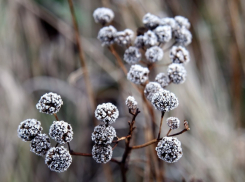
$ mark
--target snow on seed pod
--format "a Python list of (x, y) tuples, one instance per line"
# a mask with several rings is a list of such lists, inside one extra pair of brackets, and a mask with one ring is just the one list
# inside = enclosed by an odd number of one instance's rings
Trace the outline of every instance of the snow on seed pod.
[(155, 15), (151, 14), (152, 13), (149, 13), (145, 14), (142, 20), (142, 21), (145, 26), (146, 27), (150, 29), (154, 29), (158, 26), (160, 22), (160, 18)]
[(133, 96), (128, 96), (125, 102), (126, 106), (130, 109), (132, 110), (136, 110), (138, 107), (137, 106), (137, 102)]
[(19, 137), (20, 138), (24, 141), (30, 141), (35, 138), (38, 134), (40, 134), (43, 129), (41, 126), (41, 122), (36, 120), (37, 119), (27, 119), (23, 121), (19, 124), (17, 132)]
[(145, 39), (144, 35), (138, 35), (135, 40), (134, 42), (134, 46), (138, 48), (144, 48), (145, 44)]
[(115, 42), (119, 45), (124, 46), (122, 45), (127, 45), (131, 44), (132, 41), (134, 37), (134, 32), (132, 30), (128, 29), (125, 29), (127, 30), (117, 32), (115, 36)]
[(93, 142), (94, 141), (97, 144), (102, 144), (104, 145), (111, 144), (114, 138), (115, 136), (116, 138), (116, 132), (114, 128), (115, 127), (109, 126), (111, 125), (107, 126), (103, 124), (101, 124), (99, 125), (94, 128), (94, 132), (93, 132), (91, 137)]
[(31, 141), (30, 146), (30, 151), (36, 154), (41, 156), (46, 155), (47, 151), (49, 150), (51, 146), (50, 139), (47, 134), (39, 134)]
[(176, 117), (170, 117), (166, 119), (167, 124), (172, 130), (177, 129), (179, 128), (180, 124), (180, 120)]
[(60, 95), (59, 95), (55, 93), (49, 92), (51, 93), (47, 93), (42, 96), (39, 101), (36, 105), (36, 108), (42, 113), (50, 114), (54, 114), (58, 112), (59, 112), (60, 109), (63, 104), (63, 102)]
[(168, 68), (167, 73), (168, 71), (168, 76), (171, 82), (175, 84), (180, 84), (184, 83), (184, 82), (186, 79), (186, 71), (183, 65), (175, 63), (173, 63), (169, 65)]
[(170, 81), (168, 77), (168, 76), (163, 73), (158, 73), (160, 74), (157, 74), (156, 78), (155, 76), (155, 81), (160, 84), (162, 88), (164, 88), (168, 86)]
[(167, 25), (163, 25), (165, 26), (158, 26), (154, 31), (154, 32), (156, 35), (158, 39), (158, 42), (165, 43), (170, 41), (172, 37), (172, 30), (171, 26)]
[(110, 124), (114, 123), (118, 117), (119, 116), (119, 112), (116, 106), (111, 103), (105, 103), (98, 105), (95, 111), (95, 117), (99, 120), (103, 122), (107, 125)]
[(130, 69), (127, 75), (127, 79), (132, 82), (136, 84), (145, 84), (148, 80), (149, 69), (141, 66), (139, 65), (132, 65), (130, 68)]
[(152, 99), (153, 94), (161, 90), (162, 89), (160, 84), (156, 82), (148, 82), (150, 83), (146, 84), (144, 91), (144, 93), (146, 97), (150, 102)]
[(98, 163), (106, 163), (110, 161), (112, 157), (113, 151), (112, 152), (112, 147), (109, 145), (101, 145), (95, 144), (92, 149), (92, 156), (94, 160)]
[(175, 16), (175, 18), (174, 18), (178, 27), (180, 28), (184, 27), (188, 29), (190, 28), (190, 23), (187, 18), (186, 18), (182, 16)]
[(176, 22), (174, 18), (164, 17), (166, 18), (161, 18), (160, 21), (160, 25), (162, 26), (166, 26), (166, 25), (171, 27), (171, 29), (173, 32), (176, 28)]
[(96, 23), (100, 23), (100, 24), (104, 25), (111, 22), (113, 20), (114, 16), (114, 14), (112, 10), (108, 8), (102, 7), (101, 8), (97, 8), (93, 13), (93, 16)]
[(176, 42), (184, 46), (186, 46), (190, 44), (192, 40), (192, 35), (188, 29), (184, 27), (180, 28), (174, 31), (174, 37)]
[(163, 54), (164, 54), (162, 49), (161, 48), (157, 46), (153, 46), (153, 47), (148, 48), (145, 53), (145, 56), (148, 62), (149, 61), (151, 63), (157, 62), (161, 60), (163, 58)]
[(115, 38), (117, 31), (114, 27), (110, 25), (110, 26), (105, 27), (101, 28), (98, 34), (97, 39), (99, 39), (101, 41), (102, 45), (103, 46), (107, 45), (108, 46), (114, 43), (115, 42)]
[(188, 50), (185, 47), (181, 46), (173, 46), (170, 51), (170, 58), (173, 63), (180, 63), (178, 64), (184, 63), (188, 63), (190, 61), (189, 54)]
[(59, 172), (63, 172), (67, 170), (71, 164), (72, 162), (72, 158), (68, 150), (62, 146), (60, 147), (53, 147), (49, 149), (45, 157), (45, 162), (51, 171)]
[(156, 35), (153, 31), (149, 30), (145, 33), (144, 34), (144, 44), (146, 47), (150, 47), (155, 46), (158, 42), (157, 36)]
[(165, 137), (160, 141), (159, 141), (157, 146), (155, 150), (157, 151), (157, 154), (160, 159), (168, 163), (172, 163), (176, 162), (181, 158), (183, 154), (181, 146), (181, 143), (177, 138), (173, 137)]
[(64, 144), (71, 141), (73, 138), (73, 131), (71, 125), (64, 121), (54, 121), (52, 125), (50, 126), (49, 133), (50, 137), (56, 141), (57, 142), (61, 144)]
[(127, 49), (126, 50), (124, 54), (124, 60), (129, 64), (134, 64), (138, 63), (141, 59), (141, 57), (142, 57), (140, 52), (138, 48), (136, 47), (131, 46)]

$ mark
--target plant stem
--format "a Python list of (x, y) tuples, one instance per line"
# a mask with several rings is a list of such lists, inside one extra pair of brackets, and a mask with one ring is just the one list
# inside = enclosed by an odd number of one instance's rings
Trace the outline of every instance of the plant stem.
[(73, 23), (76, 42), (79, 54), (80, 61), (81, 65), (84, 75), (84, 80), (86, 85), (86, 89), (90, 102), (92, 111), (93, 110), (95, 109), (95, 100), (93, 94), (93, 90), (89, 79), (89, 75), (87, 69), (84, 57), (84, 54), (82, 48), (81, 40), (79, 31), (78, 24), (75, 14), (73, 2), (72, 0), (68, 0), (70, 10), (72, 18)]
[(59, 121), (58, 117), (56, 113), (52, 114), (54, 115), (57, 121)]
[(170, 133), (172, 130), (171, 128), (170, 128), (166, 136), (168, 137)]
[(162, 139), (154, 139), (144, 144), (135, 146), (132, 146), (131, 149), (139, 149), (150, 145), (155, 143), (160, 140)]
[(159, 131), (157, 139), (159, 139), (160, 138), (162, 125), (163, 119), (165, 112), (163, 110), (161, 113), (161, 118)]
[(181, 134), (189, 130), (190, 129), (183, 129), (183, 130), (177, 133), (170, 135), (167, 136), (169, 137), (176, 136)]

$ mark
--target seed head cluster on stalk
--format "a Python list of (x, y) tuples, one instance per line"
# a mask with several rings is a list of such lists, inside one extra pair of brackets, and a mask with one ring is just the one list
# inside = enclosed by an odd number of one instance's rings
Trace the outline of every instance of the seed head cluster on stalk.
[[(189, 53), (185, 46), (191, 43), (192, 36), (189, 30), (190, 24), (187, 18), (181, 16), (177, 16), (173, 18), (167, 17), (161, 18), (148, 12), (142, 20), (144, 27), (139, 27), (136, 34), (131, 28), (119, 31), (109, 23), (113, 22), (114, 14), (112, 10), (104, 7), (95, 10), (93, 16), (96, 23), (100, 23), (103, 27), (99, 30), (97, 38), (101, 41), (102, 46), (107, 47), (115, 57), (119, 65), (125, 73), (125, 77), (141, 92), (144, 102), (149, 110), (155, 108), (161, 114), (161, 118), (158, 135), (155, 139), (149, 141), (144, 144), (132, 146), (131, 142), (136, 126), (136, 120), (141, 108), (136, 100), (133, 96), (128, 96), (124, 102), (132, 118), (128, 123), (129, 129), (127, 136), (118, 137), (115, 128), (111, 125), (116, 122), (119, 116), (119, 110), (113, 103), (102, 103), (98, 105), (94, 112), (95, 118), (102, 122), (95, 127), (90, 138), (94, 143), (90, 154), (75, 152), (71, 149), (70, 144), (73, 138), (73, 130), (71, 125), (65, 121), (59, 120), (57, 115), (63, 103), (60, 95), (51, 92), (44, 94), (36, 105), (36, 108), (42, 113), (54, 115), (56, 119), (50, 127), (49, 132), (49, 136), (42, 132), (41, 122), (34, 119), (27, 119), (21, 122), (17, 131), (19, 137), (24, 141), (30, 141), (30, 150), (34, 153), (45, 157), (45, 162), (52, 171), (59, 172), (63, 172), (67, 170), (72, 162), (72, 155), (79, 156), (87, 156), (91, 157), (98, 163), (106, 163), (110, 161), (114, 162), (120, 165), (123, 181), (126, 181), (126, 170), (129, 157), (132, 150), (141, 148), (158, 143), (155, 149), (157, 154), (158, 158), (168, 163), (173, 163), (178, 161), (183, 155), (181, 143), (177, 138), (173, 137), (181, 134), (189, 130), (188, 122), (184, 120), (184, 129), (178, 133), (170, 134), (172, 130), (179, 129), (181, 122), (177, 117), (171, 117), (167, 118), (166, 123), (169, 128), (168, 132), (163, 138), (161, 130), (165, 113), (177, 108), (179, 104), (178, 97), (172, 92), (166, 89), (171, 83), (176, 84), (181, 84), (185, 82), (186, 78), (186, 73), (185, 66), (190, 60)], [(155, 73), (150, 71), (163, 60), (163, 54), (170, 49), (169, 58), (172, 64), (168, 64), (167, 73), (161, 72), (154, 76), (155, 80), (151, 81), (149, 75)], [(113, 151), (117, 146), (120, 141), (125, 141), (125, 151), (120, 161), (113, 158)], [(123, 59), (126, 63), (131, 65), (128, 71), (114, 47), (114, 43), (125, 48)], [(56, 146), (51, 146), (50, 138), (57, 142)], [(68, 147), (58, 146), (63, 144)]]

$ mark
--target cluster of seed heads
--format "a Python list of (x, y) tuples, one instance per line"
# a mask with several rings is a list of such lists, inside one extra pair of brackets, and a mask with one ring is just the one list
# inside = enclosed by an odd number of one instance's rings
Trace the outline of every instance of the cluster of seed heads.
[(110, 161), (113, 153), (112, 148), (110, 145), (115, 137), (117, 136), (114, 127), (113, 127), (108, 124), (111, 124), (115, 122), (119, 115), (119, 112), (116, 106), (111, 103), (105, 103), (98, 105), (95, 111), (95, 117), (103, 123), (95, 127), (91, 137), (95, 144), (92, 149), (92, 156), (94, 160), (98, 163), (106, 163)]
[[(41, 122), (34, 119), (26, 119), (19, 124), (17, 132), (19, 137), (24, 141), (30, 141), (30, 151), (36, 154), (36, 155), (45, 156), (45, 162), (50, 170), (57, 172), (63, 172), (67, 170), (72, 162), (72, 158), (68, 150), (62, 146), (60, 147), (51, 147), (50, 139), (48, 135), (42, 132), (43, 128), (41, 126)], [(60, 144), (64, 144), (71, 141), (73, 138), (73, 131), (71, 125), (66, 122), (62, 121), (54, 121), (50, 127), (49, 132), (50, 137)], [(36, 105), (37, 109), (42, 113), (53, 114), (57, 113), (60, 109), (63, 102), (60, 95), (51, 92), (45, 94), (41, 97), (39, 101)]]

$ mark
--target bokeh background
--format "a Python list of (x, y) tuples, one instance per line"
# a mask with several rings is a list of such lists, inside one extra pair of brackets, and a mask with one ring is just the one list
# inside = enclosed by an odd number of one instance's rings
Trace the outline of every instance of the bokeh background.
[[(228, 182), (235, 181), (240, 182), (245, 181), (245, 121), (245, 90), (244, 86), (245, 60), (245, 0), (239, 0), (128, 0), (74, 0), (75, 9), (78, 20), (87, 65), (97, 104), (110, 101), (118, 106), (121, 115), (114, 125), (118, 136), (126, 136), (128, 127), (127, 122), (130, 118), (124, 103), (125, 98), (129, 95), (135, 96), (142, 110), (142, 101), (141, 96), (129, 83), (118, 66), (112, 54), (96, 39), (100, 26), (94, 22), (92, 15), (95, 8), (103, 6), (113, 9), (115, 16), (113, 24), (119, 31), (128, 28), (136, 31), (137, 27), (143, 26), (141, 20), (144, 14), (148, 12), (163, 17), (181, 15), (188, 18), (192, 25), (191, 30), (193, 37), (192, 44), (188, 46), (191, 56), (191, 61), (186, 67), (188, 76), (186, 82), (181, 85), (171, 85), (168, 89), (176, 94), (180, 103), (179, 107), (166, 116), (176, 116), (183, 121), (185, 119), (189, 121), (191, 131), (177, 137), (182, 143), (184, 155), (176, 164), (164, 164), (166, 181), (216, 181)], [(51, 181), (55, 182), (76, 181), (120, 181), (120, 171), (118, 166), (112, 162), (106, 165), (97, 164), (92, 158), (78, 157), (73, 156), (73, 162), (68, 171), (61, 174), (50, 171), (45, 164), (43, 158), (35, 155), (29, 151), (29, 143), (21, 141), (17, 136), (17, 127), (20, 122), (28, 118), (36, 118), (41, 121), (46, 134), (55, 117), (39, 113), (35, 106), (41, 95), (47, 92), (52, 91), (61, 95), (64, 103), (58, 115), (60, 119), (67, 121), (74, 127), (74, 138), (70, 145), (76, 151), (90, 153), (93, 144), (90, 139), (94, 121), (93, 112), (90, 108), (77, 50), (73, 36), (73, 29), (67, 0), (0, 0), (0, 124), (0, 182), (34, 182)], [(140, 149), (132, 152), (128, 175), (129, 181), (155, 181), (149, 164), (152, 158), (147, 149)], [(142, 113), (136, 120), (136, 130), (133, 143), (138, 144), (144, 143), (149, 118)], [(114, 151), (113, 157), (118, 159), (122, 156), (125, 142), (121, 142)], [(167, 70), (163, 64), (156, 67), (152, 74), (152, 78), (156, 73)], [(165, 52), (163, 63), (169, 63), (168, 52)], [(124, 49), (116, 46), (117, 50), (122, 57)], [(160, 113), (156, 112), (156, 118), (160, 120)], [(167, 132), (167, 126), (163, 125), (163, 132)]]

